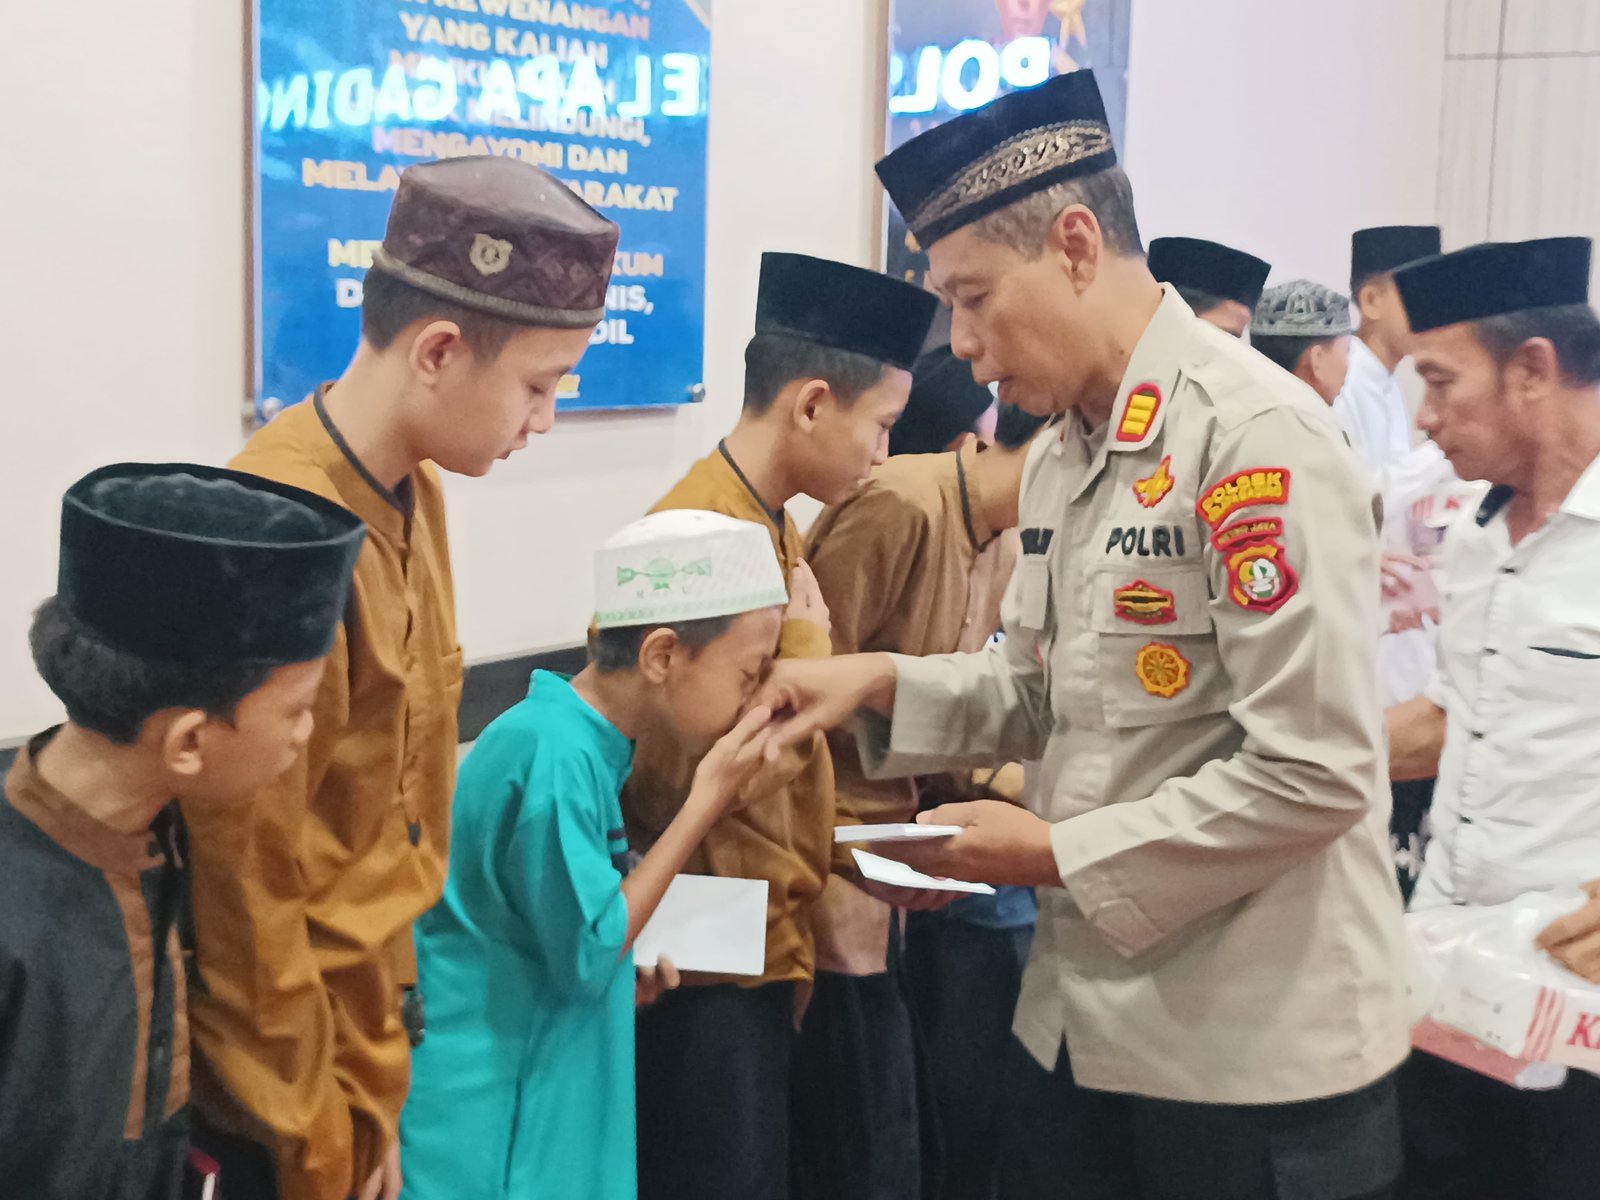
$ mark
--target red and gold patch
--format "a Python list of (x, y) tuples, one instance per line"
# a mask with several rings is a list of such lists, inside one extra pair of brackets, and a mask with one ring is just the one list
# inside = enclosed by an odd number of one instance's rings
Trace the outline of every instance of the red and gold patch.
[(1157, 469), (1152, 475), (1135, 481), (1132, 486), (1139, 503), (1145, 508), (1153, 508), (1170, 492), (1174, 485), (1174, 480), (1170, 472), (1171, 456), (1166, 456), (1161, 461)]
[(1290, 470), (1279, 467), (1257, 467), (1241, 471), (1221, 481), (1196, 502), (1197, 513), (1215, 530), (1237, 509), (1261, 504), (1282, 504), (1287, 501), (1290, 483)]
[(1240, 608), (1269, 614), (1276, 611), (1297, 591), (1298, 581), (1281, 545), (1274, 541), (1246, 545), (1232, 552), (1228, 560), (1230, 596)]
[(1226, 553), (1244, 546), (1280, 538), (1283, 530), (1282, 522), (1276, 518), (1257, 518), (1243, 520), (1216, 530), (1211, 537), (1212, 546), (1220, 552)]
[(1126, 443), (1142, 441), (1149, 430), (1160, 407), (1162, 399), (1159, 387), (1153, 382), (1145, 382), (1135, 387), (1128, 397), (1116, 434), (1116, 441)]
[(1136, 581), (1119, 588), (1113, 593), (1114, 611), (1118, 619), (1135, 623), (1148, 625), (1169, 623), (1176, 619), (1174, 593), (1142, 580)]
[(1165, 698), (1172, 698), (1189, 685), (1190, 663), (1174, 645), (1151, 641), (1137, 652), (1134, 665), (1135, 673), (1147, 693)]

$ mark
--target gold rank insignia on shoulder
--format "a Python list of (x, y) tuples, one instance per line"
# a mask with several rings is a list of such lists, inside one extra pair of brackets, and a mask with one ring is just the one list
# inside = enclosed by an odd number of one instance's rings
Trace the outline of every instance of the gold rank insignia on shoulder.
[(1220, 481), (1196, 502), (1196, 511), (1214, 530), (1237, 509), (1262, 504), (1283, 504), (1287, 502), (1290, 483), (1290, 470), (1279, 467), (1254, 467), (1240, 471)]
[(1188, 686), (1190, 674), (1190, 663), (1174, 645), (1151, 641), (1136, 653), (1134, 667), (1136, 676), (1148, 694), (1171, 699)]
[(1113, 594), (1114, 613), (1118, 619), (1144, 625), (1169, 623), (1176, 620), (1175, 600), (1172, 592), (1141, 579), (1116, 589)]
[(1135, 481), (1132, 487), (1138, 501), (1143, 507), (1153, 508), (1170, 492), (1174, 485), (1174, 480), (1170, 472), (1171, 455), (1162, 459), (1156, 471), (1149, 476)]
[(1144, 382), (1135, 387), (1128, 397), (1116, 434), (1117, 442), (1131, 443), (1143, 441), (1162, 403), (1162, 395), (1158, 385), (1152, 382)]

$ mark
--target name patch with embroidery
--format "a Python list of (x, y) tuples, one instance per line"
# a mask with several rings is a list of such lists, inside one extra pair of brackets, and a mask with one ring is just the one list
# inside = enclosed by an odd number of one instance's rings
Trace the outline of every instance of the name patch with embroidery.
[(1253, 505), (1286, 503), (1289, 494), (1290, 474), (1288, 469), (1277, 467), (1262, 467), (1243, 470), (1221, 481), (1196, 502), (1197, 513), (1215, 530), (1236, 510)]
[(1124, 556), (1151, 557), (1184, 557), (1186, 552), (1183, 527), (1176, 525), (1112, 527), (1104, 552), (1108, 554), (1119, 548)]
[(1216, 530), (1211, 537), (1212, 545), (1220, 552), (1226, 553), (1242, 546), (1280, 538), (1283, 531), (1282, 522), (1276, 518), (1257, 518), (1239, 521)]
[(1141, 579), (1116, 589), (1113, 594), (1114, 612), (1118, 619), (1138, 624), (1147, 625), (1170, 623), (1176, 619), (1175, 600), (1172, 592)]

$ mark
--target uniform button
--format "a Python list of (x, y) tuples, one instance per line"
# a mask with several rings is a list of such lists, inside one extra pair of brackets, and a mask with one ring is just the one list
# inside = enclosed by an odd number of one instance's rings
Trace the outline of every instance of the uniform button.
[(1506, 566), (1499, 569), (1501, 574), (1512, 575), (1516, 574), (1516, 567)]
[(1483, 652), (1486, 656), (1490, 656), (1498, 654), (1498, 650), (1491, 647), (1486, 647)]
[(1475, 730), (1471, 734), (1472, 738), (1476, 740), (1484, 738), (1484, 732)]
[(408, 835), (411, 845), (416, 846), (420, 844), (421, 834), (422, 830), (419, 822), (410, 822), (408, 825)]

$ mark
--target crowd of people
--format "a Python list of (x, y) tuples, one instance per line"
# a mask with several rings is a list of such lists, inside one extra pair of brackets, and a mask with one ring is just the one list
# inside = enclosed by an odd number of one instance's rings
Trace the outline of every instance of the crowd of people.
[[(929, 259), (929, 288), (796, 253), (763, 256), (738, 423), (646, 514), (597, 548), (587, 667), (571, 679), (542, 671), (457, 763), (462, 666), (439, 471), (477, 477), (551, 427), (557, 392), (602, 316), (619, 230), (541, 168), (514, 159), (454, 158), (405, 170), (365, 288), (360, 342), (345, 373), (258, 431), (230, 466), (122, 463), (91, 472), (62, 499), (58, 590), (35, 614), (31, 652), (67, 718), (20, 749), (0, 803), (0, 1193), (24, 1200), (480, 1200), (1133, 1200), (1587, 1199), (1600, 1194), (1600, 1079), (1574, 1070), (1559, 1088), (1524, 1092), (1411, 1047), (1404, 909), (1496, 905), (1530, 891), (1583, 887), (1596, 898), (1539, 934), (1538, 947), (1575, 974), (1600, 983), (1600, 341), (1583, 238), (1443, 249), (1435, 226), (1383, 226), (1354, 233), (1348, 294), (1306, 279), (1267, 288), (1267, 261), (1201, 238), (1143, 240), (1092, 72), (1077, 71), (945, 122), (889, 154), (876, 173)], [(765, 960), (758, 975), (704, 975), (633, 962), (634, 943), (680, 873), (766, 881)], [(921, 820), (960, 832), (876, 847), (929, 876), (996, 885), (971, 897), (868, 880), (835, 829)], [(1425, 388), (1415, 427), (1395, 372), (1409, 358)], [(804, 531), (786, 509), (801, 494), (826, 506)]]

